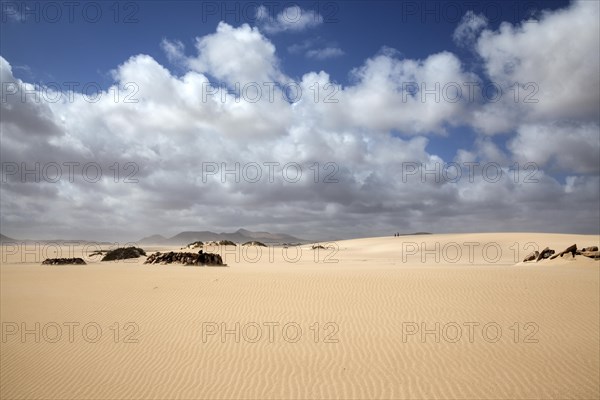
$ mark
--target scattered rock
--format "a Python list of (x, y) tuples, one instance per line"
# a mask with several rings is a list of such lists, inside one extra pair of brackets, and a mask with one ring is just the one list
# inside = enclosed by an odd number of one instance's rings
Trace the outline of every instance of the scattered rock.
[(558, 257), (573, 259), (578, 255), (580, 255), (595, 259), (596, 260), (600, 260), (600, 253), (597, 246), (592, 246), (578, 250), (576, 244), (573, 244), (561, 252), (557, 253), (553, 250), (548, 247), (544, 248), (541, 252), (536, 251), (532, 253), (525, 257), (524, 262), (531, 261), (535, 260), (537, 262), (544, 259), (555, 259)]
[(194, 242), (189, 244), (185, 246), (185, 248), (190, 249), (202, 248), (204, 245), (205, 244), (201, 241), (196, 241)]
[(242, 246), (254, 246), (267, 247), (264, 243), (257, 241), (250, 241), (242, 244)]
[(232, 241), (228, 240), (222, 240), (220, 241), (211, 241), (204, 243), (205, 247), (216, 246), (236, 246), (236, 243)]
[(562, 257), (563, 255), (567, 253), (571, 253), (572, 257), (575, 257), (577, 250), (577, 245), (575, 244), (573, 244), (563, 251), (552, 256), (551, 259), (554, 259), (560, 256)]
[(48, 258), (42, 262), (42, 264), (47, 265), (67, 265), (71, 264), (82, 265), (86, 265), (86, 262), (81, 258)]
[(138, 258), (141, 256), (147, 256), (144, 250), (140, 248), (135, 247), (131, 246), (133, 247), (119, 248), (112, 250), (108, 251), (101, 261), (108, 261), (126, 259), (134, 258)]
[(582, 250), (581, 255), (591, 258), (592, 258), (596, 260), (600, 260), (600, 251), (583, 251)]
[(572, 255), (572, 253), (568, 252), (564, 254), (560, 257), (564, 260), (568, 260), (571, 261), (575, 260), (575, 256)]
[(177, 253), (173, 252), (163, 253), (157, 252), (149, 256), (145, 262), (145, 264), (163, 264), (178, 263), (186, 265), (196, 265), (200, 266), (207, 265), (215, 265), (226, 266), (223, 262), (221, 257), (219, 254), (209, 253), (204, 253), (201, 249), (198, 253), (180, 252)]
[(549, 247), (546, 247), (545, 249), (540, 252), (536, 259), (536, 262), (540, 261), (540, 260), (549, 258), (556, 252), (553, 250), (549, 249)]
[(536, 260), (539, 255), (539, 252), (537, 250), (532, 253), (531, 252), (528, 256), (527, 255), (523, 261), (526, 262)]

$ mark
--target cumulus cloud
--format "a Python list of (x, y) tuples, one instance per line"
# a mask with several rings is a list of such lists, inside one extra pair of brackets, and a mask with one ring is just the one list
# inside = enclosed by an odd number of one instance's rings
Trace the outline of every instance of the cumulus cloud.
[[(555, 18), (557, 29), (594, 11), (587, 4), (577, 3), (566, 9), (544, 15), (537, 24), (481, 31), (476, 43), (488, 76), (481, 77), (467, 70), (455, 54), (442, 52), (415, 60), (388, 49), (372, 56), (352, 70), (350, 84), (341, 86), (325, 71), (307, 71), (296, 84), (301, 96), (291, 102), (280, 85), (269, 92), (262, 82), (288, 81), (276, 55), (275, 45), (256, 28), (219, 24), (216, 32), (197, 39), (195, 53), (187, 56), (178, 41), (163, 41), (161, 47), (184, 67), (184, 73), (176, 75), (149, 55), (133, 55), (113, 70), (114, 83), (93, 103), (77, 92), (72, 100), (30, 102), (21, 100), (20, 90), (44, 90), (14, 78), (10, 63), (0, 56), (1, 84), (13, 84), (15, 89), (2, 104), (0, 155), (4, 163), (47, 164), (51, 162), (96, 162), (104, 171), (97, 183), (81, 179), (81, 164), (73, 181), (35, 183), (11, 174), (0, 190), (2, 233), (20, 237), (83, 237), (119, 240), (136, 239), (151, 233), (170, 235), (185, 230), (231, 231), (241, 226), (258, 230), (282, 231), (314, 239), (373, 235), (401, 231), (568, 231), (598, 233), (598, 154), (598, 119), (587, 105), (580, 110), (569, 92), (554, 98), (540, 88), (540, 109), (516, 106), (507, 101), (472, 103), (460, 98), (453, 102), (434, 89), (450, 83), (535, 78), (554, 86), (550, 78), (566, 72), (561, 59), (554, 66), (539, 48), (543, 36), (552, 50), (568, 30), (551, 36), (545, 26)], [(435, 149), (436, 135), (452, 135), (464, 126), (474, 130), (477, 140), (444, 158)], [(598, 82), (589, 74), (597, 65), (597, 53), (579, 51), (582, 62), (574, 67), (589, 80), (586, 100), (598, 105)], [(235, 82), (258, 82), (263, 89), (261, 97), (251, 99), (229, 91)], [(462, 178), (455, 182), (443, 175), (426, 175), (452, 161), (462, 166)], [(534, 184), (508, 168), (515, 163), (536, 162)], [(498, 181), (485, 174), (483, 164), (495, 162), (502, 168)], [(243, 176), (253, 172), (244, 166), (261, 166), (262, 179), (254, 183)], [(291, 163), (302, 166), (302, 174), (296, 183), (285, 179), (295, 175)], [(505, 129), (508, 135), (504, 143), (487, 134)], [(497, 66), (516, 57), (521, 61), (505, 71)], [(580, 75), (566, 75), (566, 83), (578, 87)], [(216, 174), (202, 175), (207, 163), (218, 168)], [(581, 39), (591, 45), (597, 40), (580, 30)], [(471, 181), (466, 165), (479, 162)], [(134, 183), (122, 181), (133, 172)], [(506, 40), (516, 43), (513, 49), (503, 44)], [(114, 166), (121, 172), (115, 182)], [(552, 118), (541, 117), (556, 109)]]
[(315, 27), (323, 23), (323, 17), (318, 13), (312, 10), (306, 10), (296, 5), (284, 9), (278, 14), (273, 16), (265, 6), (258, 7), (256, 13), (256, 20), (261, 29), (270, 34), (282, 32), (298, 32)]
[(275, 53), (275, 46), (261, 34), (259, 30), (246, 24), (236, 28), (226, 23), (220, 22), (215, 33), (196, 39), (197, 56), (189, 58), (187, 62), (192, 70), (202, 73), (207, 73), (218, 79), (231, 84), (239, 83), (280, 81), (284, 78), (278, 67), (279, 61)]
[(10, 131), (3, 132), (3, 140), (18, 140), (24, 137), (43, 137), (59, 135), (63, 133), (47, 100), (54, 101), (56, 97), (52, 89), (40, 87), (14, 78), (11, 65), (4, 58), (0, 57), (0, 82), (2, 89), (2, 98), (0, 104), (3, 125), (12, 127)]
[(519, 128), (517, 134), (509, 143), (509, 148), (521, 163), (533, 162), (542, 167), (548, 167), (555, 169), (571, 171), (575, 173), (600, 174), (600, 142), (599, 138), (600, 126), (594, 123), (561, 122), (563, 123), (523, 125)]
[(346, 121), (350, 124), (361, 126), (374, 132), (385, 132), (396, 130), (408, 135), (431, 133), (445, 133), (447, 127), (461, 122), (467, 105), (465, 99), (455, 98), (452, 87), (463, 82), (477, 81), (477, 77), (463, 69), (460, 61), (453, 53), (443, 52), (429, 56), (425, 60), (399, 59), (386, 53), (380, 54), (367, 60), (364, 65), (353, 70), (352, 74), (358, 84), (348, 88), (342, 94), (344, 106), (343, 115), (339, 122)]
[[(600, 54), (590, 50), (600, 48), (600, 28), (597, 22), (600, 17), (600, 3), (591, 1), (577, 1), (567, 8), (551, 12), (543, 12), (538, 21), (527, 21), (517, 25), (503, 23), (497, 31), (484, 30), (477, 40), (476, 50), (482, 59), (485, 70), (489, 79), (503, 89), (504, 93), (500, 101), (489, 106), (476, 116), (474, 124), (490, 134), (517, 127), (521, 122), (530, 123), (561, 119), (577, 119), (598, 122), (599, 114), (600, 93), (597, 89), (600, 85)], [(485, 122), (489, 118), (495, 118), (498, 109), (502, 110), (508, 125), (499, 124), (499, 129)]]
[(492, 135), (500, 133), (511, 135), (506, 146), (514, 159), (523, 162), (533, 162), (554, 171), (568, 171), (586, 174), (598, 174), (600, 152), (598, 138), (600, 131), (600, 54), (589, 49), (600, 48), (600, 29), (598, 23), (600, 6), (598, 2), (576, 1), (568, 7), (554, 11), (542, 11), (535, 20), (524, 21), (518, 24), (502, 23), (498, 30), (487, 29), (483, 18), (467, 13), (453, 36), (459, 43), (471, 45), (480, 57), (486, 76), (482, 79), (499, 90), (495, 99), (477, 104), (466, 116), (476, 131), (484, 135)]

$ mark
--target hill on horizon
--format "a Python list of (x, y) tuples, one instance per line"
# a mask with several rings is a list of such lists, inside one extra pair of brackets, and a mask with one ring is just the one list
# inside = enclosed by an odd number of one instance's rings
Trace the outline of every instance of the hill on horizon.
[(12, 238), (0, 233), (0, 243), (39, 243), (66, 244), (85, 244), (108, 245), (113, 245), (115, 242), (93, 240), (81, 239), (33, 239), (29, 238), (23, 239), (16, 239)]
[(16, 242), (19, 240), (11, 238), (2, 234), (0, 234), (0, 242)]
[(254, 240), (266, 243), (288, 243), (292, 242), (296, 243), (308, 241), (290, 235), (281, 233), (259, 232), (255, 232), (244, 229), (240, 229), (231, 233), (224, 232), (220, 233), (209, 231), (184, 231), (172, 237), (168, 238), (158, 234), (153, 235), (140, 239), (137, 243), (144, 244), (173, 245), (185, 245), (197, 241), (213, 241), (228, 240), (241, 243)]

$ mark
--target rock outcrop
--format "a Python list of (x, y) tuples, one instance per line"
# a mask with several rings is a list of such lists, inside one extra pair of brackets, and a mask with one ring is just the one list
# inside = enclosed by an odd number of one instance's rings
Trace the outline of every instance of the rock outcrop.
[(600, 251), (584, 251), (586, 252), (581, 252), (581, 255), (591, 258), (595, 259), (596, 260), (600, 260)]
[(218, 241), (211, 241), (204, 243), (205, 248), (206, 247), (215, 246), (236, 246), (236, 243), (232, 241), (228, 240), (222, 240)]
[(138, 258), (141, 256), (147, 256), (144, 250), (140, 248), (135, 247), (131, 246), (133, 247), (119, 248), (108, 251), (101, 261), (110, 261), (117, 260), (134, 258)]
[(536, 262), (541, 260), (544, 259), (550, 258), (555, 252), (554, 250), (551, 250), (548, 246), (541, 251), (536, 259)]
[(577, 245), (573, 244), (562, 251), (558, 253), (548, 247), (544, 248), (541, 252), (536, 251), (526, 256), (522, 261), (527, 262), (533, 261), (537, 262), (541, 261), (545, 259), (555, 259), (559, 257), (566, 257), (568, 254), (570, 259), (574, 259), (577, 256), (583, 256), (598, 260), (600, 259), (600, 253), (597, 246), (593, 246), (585, 247), (579, 250), (577, 249)]
[(209, 253), (204, 253), (201, 249), (198, 253), (182, 252), (173, 252), (163, 253), (157, 252), (150, 255), (145, 262), (145, 264), (166, 264), (177, 263), (187, 265), (206, 266), (226, 266), (223, 262), (221, 257), (219, 254)]
[(576, 257), (575, 256), (577, 252), (577, 245), (575, 244), (573, 244), (563, 251), (552, 256), (551, 259), (554, 259), (560, 256), (561, 258), (564, 254), (571, 253), (572, 257)]
[(197, 241), (190, 243), (183, 248), (189, 249), (193, 249), (202, 248), (204, 245), (205, 244), (201, 241)]
[(527, 255), (523, 261), (525, 262), (532, 261), (537, 259), (540, 253), (537, 250), (532, 253), (531, 252), (528, 256)]
[(249, 241), (244, 243), (243, 242), (242, 246), (254, 246), (267, 247), (264, 243), (257, 241)]
[(73, 264), (78, 265), (86, 265), (86, 262), (81, 258), (48, 258), (41, 263), (44, 265), (69, 265)]

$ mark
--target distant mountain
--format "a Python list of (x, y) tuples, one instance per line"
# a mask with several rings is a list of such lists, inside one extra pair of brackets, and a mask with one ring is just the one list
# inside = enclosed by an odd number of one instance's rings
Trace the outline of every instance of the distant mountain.
[(19, 243), (49, 243), (61, 245), (68, 244), (81, 244), (79, 245), (87, 244), (108, 245), (112, 245), (113, 243), (105, 241), (94, 241), (82, 239), (27, 239), (14, 239), (6, 236), (0, 233), (0, 243), (8, 243), (12, 242)]
[(273, 244), (292, 243), (290, 242), (298, 243), (307, 242), (306, 240), (300, 239), (290, 235), (286, 234), (263, 232), (254, 232), (244, 229), (240, 229), (232, 233), (219, 233), (208, 231), (188, 231), (182, 232), (170, 238), (166, 238), (160, 235), (153, 235), (142, 239), (137, 243), (144, 244), (173, 245), (182, 246), (197, 241), (212, 241), (229, 240), (235, 242), (242, 243), (253, 240)]
[(143, 238), (138, 241), (138, 243), (143, 244), (159, 244), (164, 242), (168, 239), (167, 238), (161, 235), (157, 234), (149, 236)]
[(2, 234), (0, 234), (0, 242), (16, 242), (19, 240), (13, 239)]
[(234, 233), (257, 240), (261, 241), (265, 241), (272, 240), (279, 241), (283, 240), (287, 242), (302, 240), (290, 235), (277, 233), (275, 234), (267, 232), (254, 232), (244, 229), (240, 229)]

